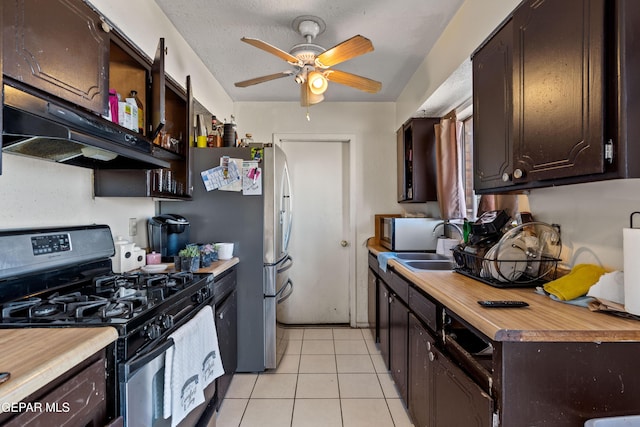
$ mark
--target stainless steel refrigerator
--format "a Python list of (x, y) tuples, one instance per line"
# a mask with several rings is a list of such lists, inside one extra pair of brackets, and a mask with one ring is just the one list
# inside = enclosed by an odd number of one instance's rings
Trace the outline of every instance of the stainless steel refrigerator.
[(279, 147), (264, 147), (260, 166), (261, 170), (262, 190), (260, 195), (245, 195), (241, 192), (217, 190), (207, 191), (201, 177), (201, 172), (219, 166), (221, 157), (226, 156), (237, 159), (252, 160), (251, 148), (190, 148), (193, 191), (192, 201), (175, 202), (163, 201), (158, 202), (160, 214), (171, 213), (184, 216), (190, 223), (191, 242), (199, 243), (234, 242), (234, 256), (241, 258), (238, 267), (238, 363), (237, 372), (254, 372), (275, 368), (285, 351), (288, 340), (286, 330), (277, 320), (278, 307), (282, 306), (293, 291), (293, 282), (287, 273), (294, 260), (288, 252), (288, 246), (292, 219), (290, 181), (285, 154)]

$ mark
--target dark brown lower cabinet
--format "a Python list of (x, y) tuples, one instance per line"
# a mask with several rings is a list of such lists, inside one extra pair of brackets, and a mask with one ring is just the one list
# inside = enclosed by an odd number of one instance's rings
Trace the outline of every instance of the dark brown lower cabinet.
[(408, 408), (413, 422), (416, 427), (425, 427), (434, 425), (432, 418), (432, 412), (429, 404), (432, 391), (432, 365), (429, 360), (429, 354), (435, 343), (435, 339), (431, 335), (414, 315), (410, 313), (409, 318), (409, 353), (408, 370), (409, 384), (408, 395), (409, 393)]
[(493, 417), (493, 400), (463, 371), (435, 347), (436, 340), (413, 314), (409, 314), (409, 394), (408, 407), (415, 426), (423, 427), (491, 426)]
[(466, 426), (471, 427), (475, 426), (486, 427), (492, 426), (493, 408), (493, 399), (479, 387), (469, 376), (437, 349), (433, 348), (429, 357), (433, 366), (431, 406), (433, 413), (434, 426), (443, 427)]
[(94, 361), (88, 361), (66, 373), (56, 380), (31, 396), (22, 401), (31, 405), (27, 410), (13, 417), (5, 423), (0, 422), (3, 427), (78, 426), (105, 426), (109, 419), (107, 402), (105, 359), (101, 353), (90, 359)]
[(390, 294), (389, 313), (390, 325), (389, 329), (390, 355), (390, 370), (398, 391), (406, 404), (407, 401), (408, 359), (407, 355), (408, 347), (408, 327), (409, 311), (407, 306), (394, 294)]
[(390, 352), (389, 337), (390, 324), (389, 313), (389, 301), (390, 293), (388, 288), (384, 282), (380, 280), (378, 288), (378, 307), (379, 311), (378, 314), (379, 348), (386, 367), (390, 367), (390, 357), (389, 350)]
[(237, 367), (237, 292), (235, 289), (221, 304), (216, 306), (216, 327), (218, 336), (220, 353), (225, 371), (225, 374), (217, 379), (217, 386), (216, 390), (217, 394), (217, 409), (219, 409), (228, 389)]

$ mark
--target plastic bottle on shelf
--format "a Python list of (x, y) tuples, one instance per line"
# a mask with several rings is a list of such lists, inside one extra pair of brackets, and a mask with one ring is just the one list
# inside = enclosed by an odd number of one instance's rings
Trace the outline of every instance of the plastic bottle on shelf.
[(137, 94), (137, 90), (131, 90), (130, 95), (130, 97), (134, 99), (138, 109), (137, 119), (138, 121), (138, 132), (142, 134), (144, 133), (144, 112), (143, 105)]

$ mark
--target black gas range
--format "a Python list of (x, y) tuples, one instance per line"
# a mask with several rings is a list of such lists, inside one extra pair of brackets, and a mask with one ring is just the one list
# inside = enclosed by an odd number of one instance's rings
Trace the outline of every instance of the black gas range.
[[(151, 274), (138, 271), (120, 274), (111, 273), (111, 261), (103, 256), (112, 256), (113, 242), (109, 226), (96, 226), (30, 230), (0, 231), (0, 254), (8, 255), (3, 249), (12, 248), (13, 256), (9, 255), (5, 263), (4, 273), (0, 273), (0, 327), (91, 326), (111, 326), (116, 328), (120, 337), (117, 347), (119, 359), (126, 360), (172, 330), (183, 317), (203, 304), (213, 296), (213, 279), (211, 275), (169, 271)], [(86, 241), (96, 241), (103, 240), (90, 250), (101, 258), (73, 264), (75, 252), (89, 246)], [(17, 275), (6, 277), (11, 270), (22, 270)], [(21, 261), (16, 261), (16, 251), (20, 253)]]
[(168, 337), (204, 307), (214, 302), (214, 284), (212, 275), (168, 270), (152, 274), (139, 271), (117, 274), (112, 272), (110, 258), (115, 252), (111, 229), (105, 225), (0, 231), (0, 328), (47, 327), (87, 327), (112, 326), (119, 332), (115, 346), (115, 371), (109, 375), (114, 379), (113, 391), (121, 397), (116, 398), (119, 414), (124, 415), (126, 411), (125, 391), (127, 382), (133, 375), (132, 368), (161, 348), (171, 344)]

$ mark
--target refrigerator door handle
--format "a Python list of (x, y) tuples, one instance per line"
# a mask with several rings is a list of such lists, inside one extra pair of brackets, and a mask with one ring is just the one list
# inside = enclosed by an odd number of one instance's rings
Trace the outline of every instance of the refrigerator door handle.
[(287, 281), (285, 285), (278, 292), (275, 297), (276, 297), (277, 304), (279, 304), (283, 302), (290, 297), (293, 292), (293, 283), (291, 279), (287, 279)]
[(289, 255), (288, 254), (282, 262), (281, 261), (282, 267), (277, 270), (277, 274), (283, 273), (291, 268), (293, 264), (293, 258)]

